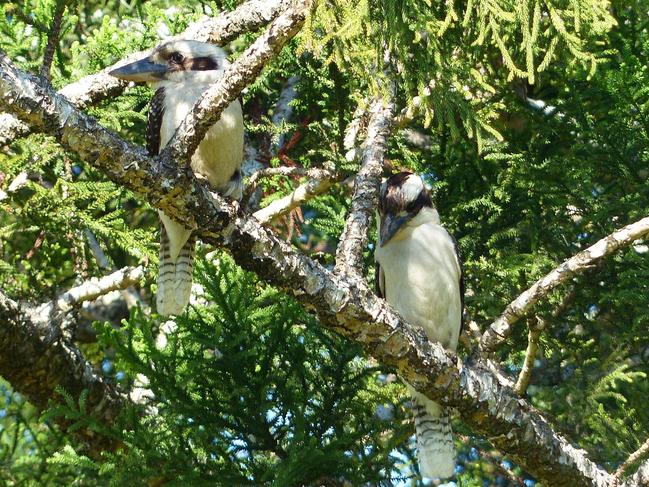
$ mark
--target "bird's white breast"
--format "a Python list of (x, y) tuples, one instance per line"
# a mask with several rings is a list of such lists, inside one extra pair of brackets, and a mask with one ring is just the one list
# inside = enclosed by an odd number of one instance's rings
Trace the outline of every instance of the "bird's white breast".
[[(219, 121), (211, 127), (191, 159), (191, 167), (195, 173), (208, 179), (211, 185), (218, 190), (224, 187), (239, 167), (243, 158), (243, 142), (244, 132), (242, 110), (239, 100), (235, 100), (224, 110)], [(162, 85), (165, 89), (165, 109), (161, 127), (161, 136), (160, 145), (161, 149), (166, 145), (191, 109), (207, 87), (206, 84), (185, 82), (181, 84), (173, 83), (166, 83)]]
[(423, 328), (431, 340), (439, 341), (448, 349), (455, 350), (459, 334), (461, 321), (461, 301), (459, 285), (461, 271), (452, 238), (442, 226), (431, 222), (402, 230), (401, 235), (376, 250), (376, 259), (380, 265), (384, 276), (385, 286), (384, 292), (387, 300), (409, 323)]

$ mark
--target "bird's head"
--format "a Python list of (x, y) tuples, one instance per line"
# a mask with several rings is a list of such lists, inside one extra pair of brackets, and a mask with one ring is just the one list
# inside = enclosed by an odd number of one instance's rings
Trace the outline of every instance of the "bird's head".
[(224, 70), (229, 65), (225, 52), (218, 46), (207, 43), (189, 40), (175, 40), (163, 44), (154, 49), (148, 57), (128, 64), (111, 71), (109, 74), (115, 77), (129, 81), (154, 83), (155, 84), (165, 81), (175, 83), (191, 82), (208, 84), (220, 77)]
[(379, 218), (379, 246), (382, 247), (408, 227), (413, 227), (431, 220), (435, 223), (439, 223), (439, 217), (434, 207), (429, 193), (420, 176), (409, 172), (401, 172), (392, 176), (383, 182), (380, 190), (378, 210)]

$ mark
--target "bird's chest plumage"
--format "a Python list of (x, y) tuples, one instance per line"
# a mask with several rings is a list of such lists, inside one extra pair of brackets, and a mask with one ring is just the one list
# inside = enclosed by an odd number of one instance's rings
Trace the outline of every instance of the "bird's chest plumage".
[(380, 264), (384, 281), (384, 292), (386, 300), (410, 323), (423, 328), (430, 339), (441, 342), (445, 347), (454, 350), (457, 344), (461, 320), (461, 301), (459, 285), (461, 273), (452, 238), (442, 226), (434, 224), (425, 224), (406, 230), (410, 233), (407, 238), (394, 239), (376, 250), (376, 260)]
[[(211, 185), (218, 190), (225, 186), (239, 167), (243, 157), (243, 123), (242, 110), (239, 101), (235, 100), (224, 111), (219, 121), (210, 128), (191, 159), (191, 167), (195, 173), (208, 179)], [(199, 85), (183, 84), (179, 85), (165, 86), (164, 111), (160, 128), (160, 148), (162, 149), (172, 137), (177, 129), (207, 86)]]

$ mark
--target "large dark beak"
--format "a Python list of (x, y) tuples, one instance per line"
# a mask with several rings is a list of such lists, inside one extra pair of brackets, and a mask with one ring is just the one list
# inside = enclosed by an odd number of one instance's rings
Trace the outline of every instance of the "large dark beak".
[(163, 79), (168, 70), (167, 66), (163, 64), (158, 64), (152, 61), (150, 57), (131, 63), (116, 69), (109, 72), (110, 75), (124, 80), (138, 82), (151, 82)]
[(381, 217), (379, 238), (379, 246), (381, 247), (388, 243), (391, 239), (402, 227), (406, 223), (410, 220), (411, 216), (407, 214), (400, 216), (396, 216), (389, 214), (387, 214)]

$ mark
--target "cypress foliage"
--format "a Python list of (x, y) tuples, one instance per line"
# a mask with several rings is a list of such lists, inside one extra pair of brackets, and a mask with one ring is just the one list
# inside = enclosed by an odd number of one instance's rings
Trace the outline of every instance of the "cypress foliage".
[[(466, 264), (468, 314), (484, 329), (519, 293), (566, 258), (622, 226), (649, 214), (649, 126), (647, 4), (641, 1), (552, 0), (378, 1), (320, 0), (302, 32), (243, 94), (249, 142), (263, 164), (325, 168), (353, 175), (358, 163), (345, 160), (342, 138), (356, 106), (388, 86), (380, 72), (386, 48), (393, 59), (399, 107), (413, 116), (407, 130), (394, 130), (388, 156), (392, 168), (420, 171), (431, 186), (443, 223), (456, 235)], [(12, 485), (228, 485), (425, 485), (418, 473), (407, 400), (394, 373), (362, 355), (358, 346), (321, 329), (316, 318), (293, 300), (238, 268), (226, 253), (201, 251), (194, 278), (202, 290), (189, 311), (172, 324), (162, 320), (146, 307), (155, 291), (148, 276), (140, 291), (145, 303), (119, 323), (96, 322), (97, 341), (82, 345), (85, 356), (109, 379), (144, 398), (109, 428), (94, 422), (82, 399), (66, 396), (42, 416), (5, 382), (0, 385), (0, 484)], [(649, 251), (642, 241), (617, 253), (540, 302), (528, 319), (545, 322), (528, 398), (595, 460), (611, 471), (646, 439), (649, 360)], [(13, 141), (0, 155), (0, 286), (12, 299), (43, 302), (87, 277), (105, 273), (87, 239), (91, 231), (113, 266), (146, 264), (155, 277), (157, 261), (157, 216), (149, 206), (40, 134)], [(130, 52), (156, 45), (160, 36), (178, 33), (193, 19), (234, 7), (237, 2), (155, 2), (78, 2), (68, 5), (52, 69), (52, 85), (58, 88), (116, 62)], [(349, 190), (340, 184), (273, 226), (293, 245), (330, 266), (350, 201)], [(0, 18), (0, 48), (21, 67), (38, 73), (56, 3), (52, 0), (5, 3)], [(516, 485), (516, 477), (534, 486), (535, 480), (456, 420), (458, 459), (456, 486)], [(134, 87), (87, 110), (106, 127), (141, 145), (151, 89)], [(92, 459), (74, 437), (57, 431), (52, 418), (63, 416), (78, 427), (90, 427), (119, 439), (120, 449)], [(497, 356), (513, 379), (521, 369), (526, 342), (525, 327), (521, 325)], [(277, 176), (261, 180), (262, 206), (289, 193), (304, 178)], [(287, 79), (297, 77), (292, 117), (278, 126), (271, 121), (274, 107)], [(229, 46), (233, 59), (255, 39), (251, 32)], [(372, 268), (372, 247), (365, 254), (369, 278)], [(284, 153), (271, 148), (284, 136)]]

